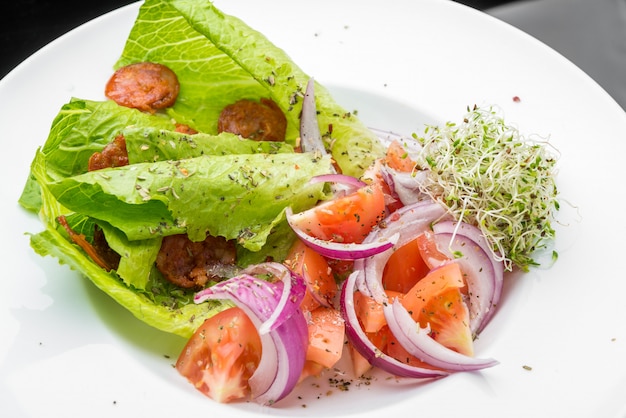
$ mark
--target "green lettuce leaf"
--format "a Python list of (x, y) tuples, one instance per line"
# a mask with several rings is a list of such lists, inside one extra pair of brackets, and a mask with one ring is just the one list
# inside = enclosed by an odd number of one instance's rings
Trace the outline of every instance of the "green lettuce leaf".
[(197, 157), (207, 155), (258, 154), (294, 153), (294, 147), (284, 142), (258, 141), (248, 139), (226, 132), (215, 135), (200, 133), (192, 135), (151, 127), (130, 127), (121, 131), (125, 138), (129, 161), (131, 164), (143, 162), (150, 162), (172, 160)]
[(213, 315), (228, 306), (228, 302), (216, 302), (196, 304), (191, 301), (191, 295), (188, 295), (189, 302), (181, 306), (176, 300), (171, 304), (167, 303), (167, 298), (155, 299), (154, 295), (133, 289), (119, 279), (115, 272), (107, 272), (95, 264), (76, 247), (69, 242), (65, 236), (53, 229), (49, 229), (31, 236), (31, 246), (40, 256), (52, 256), (58, 258), (62, 264), (67, 264), (72, 269), (80, 272), (89, 278), (96, 286), (109, 295), (128, 310), (140, 320), (153, 327), (185, 337), (191, 336), (197, 327), (202, 324), (203, 320)]
[(145, 290), (151, 278), (154, 264), (161, 246), (162, 237), (132, 241), (127, 239), (123, 232), (107, 223), (99, 222), (98, 226), (103, 230), (108, 244), (116, 253), (120, 255), (120, 261), (116, 271), (120, 278), (128, 285), (138, 289)]
[(174, 130), (175, 126), (171, 119), (161, 114), (152, 115), (118, 105), (111, 101), (100, 102), (77, 99), (73, 99), (68, 103), (64, 105), (54, 120), (47, 140), (41, 149), (47, 160), (47, 171), (49, 176), (54, 179), (59, 179), (82, 173), (87, 171), (89, 158), (95, 152), (100, 151), (127, 127), (132, 126), (149, 126), (155, 128)]
[(283, 217), (283, 210), (290, 205), (295, 212), (310, 207), (324, 197), (322, 185), (307, 182), (312, 176), (329, 173), (331, 165), (329, 157), (318, 159), (313, 154), (296, 153), (292, 154), (258, 154), (205, 156), (175, 161), (162, 161), (151, 163), (141, 163), (89, 172), (49, 183), (48, 188), (57, 201), (68, 209), (106, 222), (123, 232), (132, 241), (174, 234), (187, 233), (192, 241), (202, 241), (208, 234), (237, 240), (240, 245), (253, 251), (260, 250), (278, 217)]
[[(156, 62), (166, 65), (175, 72), (180, 83), (180, 93), (174, 107), (167, 110), (169, 116), (202, 132), (213, 134), (217, 133), (217, 120), (222, 109), (240, 98), (257, 99), (267, 95), (265, 89), (251, 77), (249, 73), (238, 65), (229, 57), (221, 52), (219, 48), (190, 26), (178, 10), (172, 7), (168, 1), (157, 1), (149, 0), (142, 4), (138, 16), (115, 68), (137, 62), (146, 61)], [(297, 126), (290, 124), (287, 136), (293, 141), (297, 135)]]
[[(203, 132), (216, 133), (219, 113), (227, 105), (241, 98), (256, 99), (269, 96), (285, 113), (288, 123), (287, 141), (294, 145), (298, 136), (303, 94), (310, 77), (282, 50), (269, 41), (263, 34), (251, 28), (239, 19), (221, 12), (210, 1), (182, 0), (167, 1), (148, 0), (141, 7), (138, 19), (131, 32), (121, 57), (116, 64), (115, 68), (141, 61), (155, 61), (168, 66), (177, 74), (181, 87), (180, 98), (168, 112), (171, 117)], [(328, 148), (344, 174), (359, 177), (375, 158), (382, 156), (384, 149), (376, 137), (359, 119), (339, 105), (323, 85), (316, 83), (315, 91), (318, 120)]]
[[(31, 236), (31, 245), (40, 256), (53, 256), (81, 273), (143, 321), (156, 328), (188, 337), (208, 317), (227, 306), (228, 302), (193, 303), (193, 292), (179, 289), (165, 280), (153, 264), (163, 236), (185, 232), (193, 240), (201, 240), (208, 234), (235, 240), (240, 267), (270, 258), (282, 261), (295, 237), (285, 219), (285, 207), (301, 212), (325, 197), (322, 184), (309, 184), (310, 177), (331, 172), (331, 158), (293, 152), (298, 142), (302, 98), (309, 76), (268, 39), (235, 17), (223, 14), (209, 1), (144, 1), (115, 68), (142, 60), (165, 64), (177, 74), (181, 88), (176, 104), (164, 112), (149, 114), (119, 106), (111, 101), (99, 102), (75, 98), (61, 108), (42, 147), (36, 153), (19, 204), (40, 214), (45, 230)], [(343, 109), (323, 86), (316, 82), (316, 106), (326, 145), (343, 173), (358, 177), (384, 150), (375, 136), (353, 115)], [(268, 96), (284, 111), (288, 122), (286, 143), (255, 142), (217, 131), (217, 117), (225, 106), (243, 98), (256, 100)], [(73, 230), (92, 241), (95, 224), (102, 229), (110, 246), (121, 256), (118, 269), (107, 272), (92, 261), (58, 224), (58, 216), (65, 216)], [(120, 134), (126, 139), (130, 165), (88, 172), (88, 159)], [(193, 135), (174, 132), (179, 122), (200, 131)]]

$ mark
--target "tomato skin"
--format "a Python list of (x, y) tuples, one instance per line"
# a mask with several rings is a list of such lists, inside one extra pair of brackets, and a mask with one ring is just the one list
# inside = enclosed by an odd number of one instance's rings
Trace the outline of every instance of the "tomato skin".
[(250, 392), (248, 381), (256, 369), (260, 361), (262, 350), (261, 340), (254, 325), (244, 311), (237, 307), (231, 307), (209, 318), (199, 327), (186, 344), (177, 361), (176, 368), (180, 374), (186, 378), (199, 391), (218, 402), (225, 403), (234, 401), (248, 396)]
[(293, 216), (293, 222), (300, 228), (315, 238), (343, 243), (361, 243), (370, 232), (385, 216), (385, 201), (382, 189), (378, 183), (362, 187), (347, 195), (322, 203), (317, 206)]

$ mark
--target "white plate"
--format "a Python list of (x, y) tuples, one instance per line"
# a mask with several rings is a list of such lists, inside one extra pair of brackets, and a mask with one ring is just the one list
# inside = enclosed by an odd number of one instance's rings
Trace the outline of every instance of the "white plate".
[(144, 326), (79, 275), (49, 258), (42, 259), (29, 248), (27, 233), (41, 230), (37, 219), (16, 205), (36, 147), (45, 141), (52, 119), (71, 96), (102, 100), (104, 86), (137, 14), (137, 3), (98, 18), (64, 36), (33, 55), (0, 82), (0, 126), (3, 149), (1, 172), (2, 217), (2, 301), (0, 309), (0, 403), (4, 417), (100, 416), (290, 416), (392, 416), (410, 410), (417, 416), (549, 417), (626, 416), (626, 279), (624, 271), (623, 170), (625, 114), (606, 92), (570, 62), (536, 40), (480, 12), (448, 1), (385, 2), (356, 0), (317, 0), (303, 11), (288, 0), (265, 2), (233, 0), (215, 2), (226, 12), (238, 16), (286, 50), (305, 71), (330, 88), (340, 102), (373, 126), (408, 133), (421, 130), (424, 122), (459, 121), (468, 105), (499, 105), (510, 123), (516, 123), (524, 133), (548, 136), (561, 154), (559, 182), (567, 225), (558, 229), (559, 262), (548, 270), (539, 270), (508, 280), (499, 312), (477, 342), (478, 355), (498, 358), (500, 365), (482, 372), (459, 374), (437, 381), (409, 382), (378, 376), (370, 382), (353, 381), (348, 392), (328, 387), (327, 377), (304, 382), (287, 401), (274, 408), (262, 408), (253, 403), (220, 405), (200, 395), (178, 375), (172, 365), (184, 341)]

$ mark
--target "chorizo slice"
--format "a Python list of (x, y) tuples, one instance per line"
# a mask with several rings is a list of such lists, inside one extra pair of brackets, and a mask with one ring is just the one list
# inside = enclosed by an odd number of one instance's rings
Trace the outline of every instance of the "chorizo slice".
[(156, 261), (156, 267), (163, 275), (166, 280), (182, 288), (201, 288), (210, 280), (221, 280), (220, 272), (235, 264), (236, 256), (236, 249), (234, 243), (221, 237), (208, 236), (204, 241), (195, 242), (190, 240), (186, 234), (179, 234), (164, 237)]
[(175, 130), (176, 132), (185, 134), (189, 135), (193, 135), (198, 133), (198, 131), (186, 124), (178, 123), (175, 126)]
[(119, 134), (114, 139), (114, 140), (105, 146), (102, 151), (92, 154), (88, 162), (88, 171), (92, 171), (106, 168), (110, 168), (124, 166), (129, 164), (128, 155), (126, 145), (126, 141), (123, 135)]
[(287, 123), (285, 115), (276, 103), (270, 99), (262, 98), (259, 102), (248, 99), (243, 99), (236, 102), (225, 107), (220, 114), (218, 121), (218, 132), (228, 132), (236, 134), (248, 139), (268, 141), (284, 141), (286, 133)]
[(105, 93), (106, 97), (125, 107), (133, 108), (152, 113), (158, 110), (173, 106), (178, 96), (180, 88), (179, 82), (175, 73), (165, 65), (149, 62), (140, 62), (121, 67), (109, 79), (105, 87)]

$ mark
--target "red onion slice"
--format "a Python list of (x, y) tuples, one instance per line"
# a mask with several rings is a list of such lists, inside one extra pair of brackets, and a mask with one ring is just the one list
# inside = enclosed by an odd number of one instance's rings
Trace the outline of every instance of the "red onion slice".
[[(423, 201), (401, 208), (390, 215), (383, 221), (384, 227), (375, 230), (366, 237), (363, 244), (384, 240), (397, 234), (398, 238), (393, 248), (399, 248), (411, 241), (425, 231), (430, 229), (433, 223), (446, 217), (446, 211), (440, 204), (430, 201)], [(360, 291), (371, 297), (379, 303), (386, 302), (386, 296), (382, 284), (382, 273), (387, 262), (393, 253), (393, 249), (389, 249), (367, 258), (360, 262), (355, 264), (355, 269), (358, 273), (357, 284)]]
[(350, 187), (356, 189), (367, 186), (367, 183), (364, 182), (355, 177), (347, 175), (341, 174), (324, 174), (322, 175), (318, 175), (311, 178), (310, 183), (314, 184), (315, 183), (326, 182), (337, 183), (345, 185)]
[(304, 296), (305, 288), (297, 286), (294, 282), (301, 280), (304, 284), (304, 279), (300, 278), (283, 264), (274, 262), (269, 262), (251, 266), (243, 270), (242, 273), (251, 275), (271, 273), (283, 283), (283, 287), (278, 304), (271, 314), (269, 318), (262, 323), (258, 329), (259, 334), (264, 334), (277, 328), (297, 310), (300, 305), (292, 303), (295, 298), (301, 301)]
[(388, 325), (391, 331), (401, 345), (408, 352), (419, 359), (435, 367), (446, 370), (453, 371), (473, 371), (495, 366), (498, 362), (493, 359), (481, 359), (468, 356), (457, 352), (446, 347), (435, 340), (429, 335), (430, 327), (423, 328), (417, 323), (413, 319), (410, 314), (397, 298), (392, 303), (383, 305), (383, 311)]
[(362, 187), (364, 187), (368, 184), (355, 177), (343, 174), (331, 173), (332, 174), (327, 174), (315, 176), (310, 179), (309, 183), (313, 184), (323, 182), (331, 183), (331, 191), (334, 198), (342, 197), (351, 193)]
[[(262, 355), (259, 365), (249, 380), (253, 400), (263, 405), (272, 405), (289, 394), (297, 384), (304, 366), (308, 341), (308, 328), (306, 320), (299, 307), (305, 293), (306, 285), (300, 275), (281, 276), (282, 281), (270, 282), (248, 274), (242, 274), (203, 290), (195, 295), (195, 302), (199, 303), (207, 299), (229, 299), (246, 313), (258, 329), (273, 317), (274, 312), (281, 311), (274, 322), (276, 326), (268, 326), (269, 332), (260, 333), (262, 345)], [(275, 267), (272, 262), (269, 266), (260, 265), (252, 269), (257, 273), (263, 272), (265, 267), (269, 267), (265, 272), (273, 272)], [(279, 309), (284, 294), (287, 294), (286, 303)], [(285, 282), (292, 282), (288, 291)]]
[(307, 84), (303, 100), (300, 127), (301, 148), (306, 152), (316, 152), (322, 155), (327, 154), (321, 135), (317, 118), (317, 112), (314, 93), (314, 79), (310, 78)]
[(379, 350), (369, 339), (360, 326), (356, 313), (354, 303), (354, 296), (357, 272), (353, 272), (343, 283), (340, 300), (340, 309), (345, 321), (346, 331), (346, 335), (349, 341), (352, 345), (372, 366), (377, 367), (393, 375), (398, 376), (416, 378), (434, 378), (446, 376), (449, 372), (442, 370), (435, 370), (417, 367), (403, 363)]
[[(467, 282), (470, 293), (470, 305), (471, 325), (473, 332), (480, 333), (492, 318), (501, 297), (504, 273), (504, 266), (502, 262), (496, 259), (488, 243), (479, 228), (463, 222), (446, 221), (435, 224), (433, 228), (436, 237), (439, 236), (440, 251), (452, 255), (451, 251), (459, 251), (464, 255), (459, 259), (463, 261), (462, 269), (468, 272)], [(454, 237), (454, 241), (450, 240)]]
[(381, 168), (381, 174), (383, 179), (389, 186), (392, 196), (398, 199), (404, 205), (411, 205), (423, 200), (432, 200), (429, 195), (422, 193), (420, 185), (429, 176), (428, 171), (423, 170), (411, 172), (400, 172), (384, 165)]
[(340, 243), (316, 238), (309, 235), (296, 224), (295, 219), (298, 214), (294, 215), (291, 208), (287, 207), (285, 212), (287, 220), (292, 229), (301, 240), (307, 245), (323, 256), (330, 258), (342, 260), (354, 260), (371, 256), (382, 252), (393, 247), (399, 236), (393, 235), (374, 242), (362, 243)]

